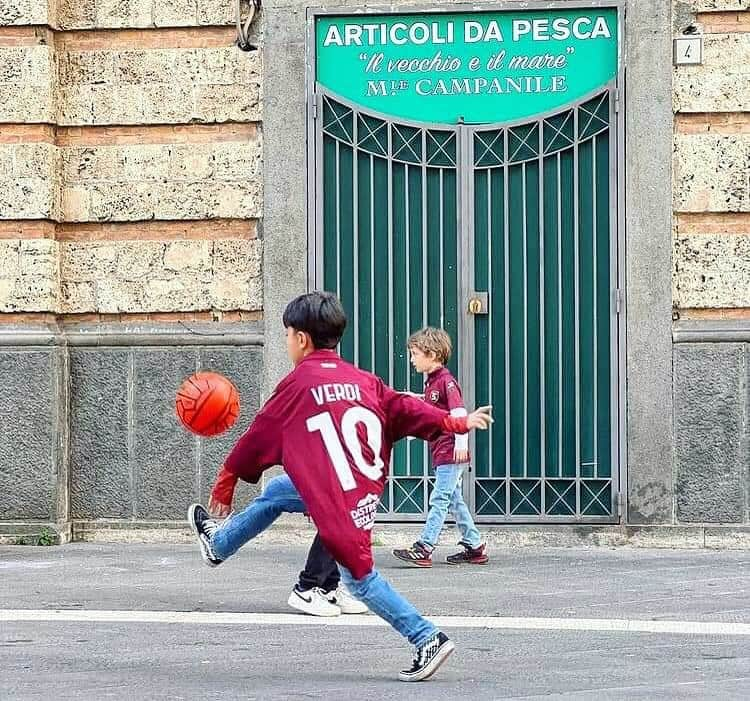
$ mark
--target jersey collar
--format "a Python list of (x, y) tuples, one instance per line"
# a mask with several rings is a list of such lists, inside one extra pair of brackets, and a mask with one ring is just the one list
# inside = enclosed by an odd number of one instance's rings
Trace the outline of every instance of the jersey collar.
[(432, 371), (432, 372), (427, 375), (427, 383), (434, 381), (436, 379), (443, 373), (448, 369), (444, 365)]
[(317, 349), (305, 357), (300, 361), (300, 365), (309, 361), (327, 361), (325, 360), (333, 361), (342, 360), (335, 350), (327, 349)]

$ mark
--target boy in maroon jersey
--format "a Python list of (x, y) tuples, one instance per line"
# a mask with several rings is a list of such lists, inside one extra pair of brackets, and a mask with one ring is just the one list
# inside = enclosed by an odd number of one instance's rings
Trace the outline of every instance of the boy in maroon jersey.
[[(463, 548), (462, 552), (446, 557), (449, 564), (484, 564), (489, 560), (478, 531), (462, 495), (462, 475), (465, 464), (469, 461), (468, 436), (444, 432), (430, 443), (431, 457), (436, 477), (435, 483), (430, 499), (430, 507), (420, 539), (409, 548), (392, 550), (396, 557), (414, 566), (423, 568), (432, 566), (432, 555), (449, 510), (454, 517), (461, 534), (460, 544)], [(408, 343), (412, 364), (418, 372), (427, 374), (424, 397), (425, 403), (447, 410), (455, 417), (467, 416), (458, 383), (445, 365), (451, 356), (452, 348), (450, 336), (442, 329), (427, 327), (415, 333), (409, 338)]]
[(461, 419), (388, 387), (377, 377), (343, 361), (334, 351), (346, 327), (346, 318), (338, 299), (330, 293), (314, 292), (296, 298), (286, 308), (283, 319), (287, 332), (287, 351), (296, 368), (283, 379), (225, 461), (212, 492), (212, 512), (219, 503), (229, 507), (238, 478), (256, 483), (265, 469), (281, 463), (288, 474), (271, 480), (263, 494), (243, 511), (217, 524), (201, 505), (193, 504), (187, 517), (199, 541), (204, 559), (216, 567), (271, 523), (281, 510), (307, 511), (317, 526), (322, 543), (340, 565), (342, 579), (351, 593), (405, 636), (416, 648), (412, 666), (398, 674), (402, 681), (419, 681), (432, 675), (454, 649), (453, 643), (388, 584), (373, 567), (371, 531), (386, 477), (393, 442), (410, 435), (433, 441), (444, 431), (465, 432), (473, 428), (487, 429), (492, 420), (487, 406)]

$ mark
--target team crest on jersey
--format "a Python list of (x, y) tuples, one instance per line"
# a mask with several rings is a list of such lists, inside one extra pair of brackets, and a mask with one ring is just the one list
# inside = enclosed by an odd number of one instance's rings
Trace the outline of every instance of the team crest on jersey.
[(434, 403), (438, 402), (440, 397), (439, 391), (437, 390), (431, 390), (429, 396), (430, 401)]
[(371, 530), (373, 527), (379, 501), (379, 497), (372, 493), (370, 493), (358, 501), (356, 508), (350, 511), (351, 516), (356, 527), (365, 530)]

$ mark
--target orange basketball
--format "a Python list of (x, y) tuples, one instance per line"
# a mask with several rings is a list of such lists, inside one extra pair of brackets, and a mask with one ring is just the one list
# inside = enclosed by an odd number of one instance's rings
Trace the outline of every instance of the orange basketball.
[(238, 391), (231, 381), (219, 373), (208, 371), (201, 371), (187, 378), (180, 387), (177, 393), (175, 402), (177, 415), (184, 426), (195, 434), (205, 437), (215, 436), (229, 430), (238, 418), (240, 409)]

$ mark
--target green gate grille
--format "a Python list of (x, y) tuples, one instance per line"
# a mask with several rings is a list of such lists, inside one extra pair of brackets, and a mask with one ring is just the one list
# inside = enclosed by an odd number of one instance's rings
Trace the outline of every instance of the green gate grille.
[[(323, 258), (317, 262), (324, 288), (338, 292), (351, 323), (341, 343), (342, 355), (365, 369), (371, 370), (398, 389), (422, 390), (424, 380), (411, 369), (405, 344), (411, 332), (427, 324), (443, 326), (455, 340), (458, 334), (457, 133), (451, 129), (430, 129), (395, 123), (362, 112), (324, 93), (319, 103), (322, 190)], [(388, 487), (381, 504), (381, 512), (420, 518), (424, 516), (432, 481), (425, 445), (420, 441), (406, 441), (395, 447)], [(456, 373), (461, 359), (458, 348), (450, 366)]]
[(616, 491), (613, 484), (613, 399), (616, 395), (616, 376), (612, 359), (616, 335), (614, 300), (616, 222), (611, 197), (613, 180), (610, 126), (614, 119), (610, 88), (575, 107), (531, 123), (499, 129), (475, 128), (471, 145), (473, 167), (474, 289), (489, 292), (489, 314), (474, 316), (475, 360), (472, 375), (476, 403), (493, 403), (496, 421), (494, 431), (477, 434), (472, 494), (475, 513), (493, 520), (609, 520), (616, 512)]
[[(452, 336), (456, 350), (449, 366), (461, 379), (470, 401), (495, 405), (495, 429), (476, 436), (474, 471), (465, 482), (466, 497), (481, 521), (612, 521), (616, 513), (616, 362), (616, 327), (613, 301), (616, 273), (614, 140), (609, 132), (614, 121), (613, 85), (580, 104), (532, 122), (498, 127), (444, 127), (396, 122), (365, 112), (318, 87), (315, 138), (315, 243), (311, 258), (313, 284), (339, 293), (351, 323), (340, 345), (343, 356), (376, 373), (395, 387), (421, 392), (424, 380), (411, 370), (405, 345), (409, 333), (427, 324), (443, 326)], [(425, 444), (417, 440), (398, 444), (380, 512), (402, 520), (423, 519), (432, 483)], [(489, 314), (468, 317), (465, 302), (471, 289), (489, 294)]]

